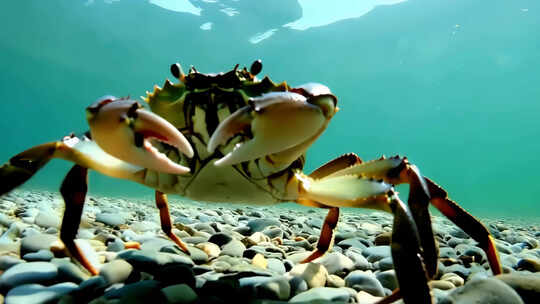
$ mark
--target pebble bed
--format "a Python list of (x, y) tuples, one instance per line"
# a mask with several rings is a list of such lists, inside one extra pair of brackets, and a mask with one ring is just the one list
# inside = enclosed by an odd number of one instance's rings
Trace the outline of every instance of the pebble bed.
[[(100, 268), (100, 274), (92, 277), (66, 257), (55, 257), (49, 249), (57, 240), (64, 206), (61, 198), (56, 193), (16, 190), (0, 198), (0, 304), (63, 303), (361, 303), (374, 303), (398, 287), (389, 247), (393, 218), (388, 214), (358, 210), (342, 210), (333, 249), (325, 256), (307, 264), (299, 264), (315, 248), (326, 211), (322, 209), (248, 206), (227, 204), (206, 204), (181, 201), (176, 197), (170, 196), (170, 210), (175, 234), (188, 244), (191, 255), (186, 255), (161, 232), (158, 210), (152, 200), (88, 196), (77, 241), (92, 262)], [(440, 248), (439, 272), (431, 283), (435, 303), (484, 303), (497, 304), (540, 303), (540, 224), (494, 220), (483, 221), (496, 239), (505, 274), (492, 277), (484, 252), (462, 231), (445, 218), (434, 216), (434, 229)], [(126, 249), (125, 243), (135, 241), (141, 244), (140, 250)]]

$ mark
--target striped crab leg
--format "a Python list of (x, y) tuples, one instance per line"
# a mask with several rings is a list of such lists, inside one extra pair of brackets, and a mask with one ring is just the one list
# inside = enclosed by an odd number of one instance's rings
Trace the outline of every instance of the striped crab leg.
[[(290, 189), (298, 188), (298, 203), (318, 207), (356, 207), (377, 209), (393, 213), (394, 219), (391, 249), (400, 289), (388, 298), (383, 299), (380, 303), (390, 303), (401, 297), (408, 303), (432, 303), (427, 281), (434, 276), (437, 270), (438, 249), (433, 235), (429, 213), (427, 208), (430, 202), (452, 221), (477, 241), (485, 252), (494, 274), (501, 274), (501, 267), (493, 240), (486, 228), (477, 220), (448, 198), (446, 192), (430, 180), (421, 176), (417, 168), (409, 163), (407, 159), (399, 157), (385, 158), (364, 163), (350, 154), (336, 159), (318, 169), (309, 176), (297, 172), (296, 181)], [(305, 262), (310, 261), (322, 255), (330, 248), (333, 237), (333, 229), (325, 229), (325, 227), (335, 227), (337, 211), (331, 209), (325, 221), (316, 251)], [(409, 207), (402, 203), (393, 190), (393, 184), (406, 183), (410, 184)]]
[[(44, 144), (31, 148), (16, 155), (0, 168), (0, 196), (21, 185), (29, 179), (53, 158), (61, 158), (75, 163), (64, 179), (60, 191), (66, 206), (60, 232), (61, 243), (50, 249), (56, 252), (63, 252), (78, 262), (92, 274), (98, 274), (98, 268), (89, 261), (74, 241), (80, 223), (87, 190), (87, 171), (91, 169), (112, 177), (132, 180), (144, 184), (145, 172), (149, 169), (178, 173), (183, 173), (190, 170), (166, 159), (148, 146), (147, 137), (155, 137), (178, 148), (189, 156), (193, 151), (181, 133), (161, 118), (143, 110), (134, 102), (126, 100), (116, 103), (116, 100), (104, 99), (87, 110), (93, 133), (100, 139), (101, 145), (85, 136), (79, 138), (73, 135), (67, 136), (61, 140)], [(171, 231), (170, 216), (165, 195), (158, 191), (156, 195), (156, 204), (159, 210), (163, 231), (183, 250), (187, 252), (187, 248)], [(135, 155), (122, 160), (104, 151), (101, 146), (106, 146), (110, 152), (124, 148)], [(141, 166), (128, 162), (133, 160), (148, 167)], [(114, 122), (100, 121), (105, 118), (114, 119)], [(119, 137), (111, 142), (110, 134)]]

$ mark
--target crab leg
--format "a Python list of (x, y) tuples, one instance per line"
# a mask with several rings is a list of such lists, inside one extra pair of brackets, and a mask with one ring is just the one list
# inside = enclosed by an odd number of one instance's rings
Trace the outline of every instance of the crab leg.
[(431, 201), (433, 205), (455, 224), (468, 234), (479, 243), (479, 247), (483, 249), (486, 253), (487, 259), (494, 275), (502, 274), (502, 270), (495, 244), (493, 237), (490, 234), (486, 227), (456, 203), (448, 198), (446, 191), (429, 179), (425, 178), (432, 197)]
[(324, 223), (316, 250), (303, 262), (307, 262), (319, 257), (329, 250), (333, 236), (333, 231), (337, 223), (338, 211), (339, 206), (370, 208), (386, 211), (394, 214), (394, 220), (391, 249), (397, 276), (401, 286), (407, 291), (400, 293), (406, 303), (432, 303), (428, 282), (429, 278), (423, 263), (421, 246), (416, 224), (407, 206), (401, 202), (395, 193), (392, 186), (382, 181), (376, 181), (367, 176), (353, 175), (328, 176), (320, 179), (314, 179), (297, 173), (296, 178), (300, 181), (298, 194), (300, 198), (297, 202), (301, 204), (308, 202), (313, 206), (321, 205), (332, 207)]
[[(339, 219), (339, 208), (335, 207), (331, 207), (322, 226), (317, 248), (312, 254), (300, 263), (307, 263), (316, 259), (322, 256), (331, 248), (333, 243), (335, 230)], [(317, 169), (310, 174), (309, 177), (315, 179), (322, 178), (336, 171), (352, 166), (352, 165), (361, 163), (361, 159), (356, 155), (352, 153), (349, 153), (332, 160)], [(308, 199), (297, 199), (297, 203), (305, 206), (321, 208), (328, 208), (328, 207), (315, 201)]]
[[(394, 213), (394, 220), (392, 242), (392, 253), (400, 288), (387, 298), (383, 299), (380, 303), (390, 303), (401, 297), (408, 303), (431, 303), (427, 280), (435, 276), (437, 270), (438, 248), (433, 234), (428, 207), (430, 202), (446, 216), (478, 242), (480, 247), (485, 251), (493, 273), (497, 274), (501, 272), (501, 268), (494, 242), (486, 228), (477, 220), (448, 198), (446, 192), (432, 181), (422, 176), (416, 166), (410, 164), (406, 158), (398, 157), (386, 158), (362, 163), (358, 162), (347, 167), (347, 157), (343, 156), (317, 169), (310, 177), (297, 172), (296, 177), (299, 183), (297, 202), (304, 205), (331, 207), (357, 207), (377, 209)], [(410, 187), (408, 202), (410, 211), (393, 192), (393, 184), (409, 183)], [(328, 237), (333, 235), (324, 228), (320, 239), (325, 248)], [(320, 256), (319, 245), (313, 256)], [(328, 216), (325, 224), (333, 224)], [(333, 173), (332, 168), (336, 169)]]
[(416, 225), (410, 210), (394, 193), (391, 197), (390, 206), (394, 216), (391, 248), (392, 258), (396, 275), (400, 288), (400, 293), (405, 303), (433, 303), (432, 297), (428, 283), (429, 277), (422, 258), (421, 244)]
[(334, 234), (339, 218), (339, 208), (335, 207), (331, 207), (329, 211), (322, 226), (321, 233), (318, 241), (316, 250), (308, 257), (300, 263), (307, 263), (316, 259), (324, 255), (332, 246), (334, 239)]
[(88, 169), (75, 164), (65, 177), (60, 190), (61, 194), (65, 202), (65, 209), (60, 232), (60, 238), (64, 246), (55, 247), (50, 249), (57, 252), (61, 250), (77, 261), (93, 275), (100, 273), (89, 261), (74, 241), (77, 234), (78, 228), (80, 223), (86, 195), (87, 191), (87, 177)]
[(155, 194), (156, 205), (159, 210), (160, 216), (161, 225), (162, 229), (167, 236), (174, 242), (185, 252), (189, 254), (189, 251), (185, 243), (180, 240), (172, 231), (172, 227), (170, 215), (168, 205), (167, 195), (159, 191), (156, 191)]

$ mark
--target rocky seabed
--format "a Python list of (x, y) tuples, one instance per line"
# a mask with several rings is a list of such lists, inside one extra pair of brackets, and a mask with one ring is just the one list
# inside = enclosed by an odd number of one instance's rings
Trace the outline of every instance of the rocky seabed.
[[(91, 261), (100, 268), (100, 274), (92, 277), (67, 257), (55, 257), (49, 248), (57, 241), (64, 205), (59, 195), (49, 192), (16, 190), (0, 198), (0, 303), (13, 304), (54, 303), (354, 303), (374, 303), (398, 287), (390, 251), (392, 217), (388, 214), (358, 210), (342, 210), (333, 248), (327, 255), (308, 264), (299, 264), (316, 246), (326, 211), (306, 208), (260, 207), (226, 204), (207, 204), (183, 201), (171, 196), (170, 209), (175, 234), (188, 244), (190, 255), (184, 253), (161, 232), (158, 210), (152, 200), (88, 196), (76, 242)], [(540, 223), (490, 219), (483, 221), (496, 239), (505, 274), (493, 277), (483, 251), (462, 231), (445, 218), (434, 216), (434, 228), (440, 248), (439, 272), (431, 284), (434, 303), (446, 304), (499, 304), (540, 303)], [(140, 250), (125, 248), (128, 242), (140, 242)]]

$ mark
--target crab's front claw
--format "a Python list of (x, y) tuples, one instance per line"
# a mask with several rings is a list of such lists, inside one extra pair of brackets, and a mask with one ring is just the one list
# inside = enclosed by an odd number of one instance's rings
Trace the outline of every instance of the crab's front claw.
[(157, 140), (177, 148), (189, 157), (193, 157), (193, 151), (189, 142), (175, 127), (164, 119), (144, 109), (138, 102), (127, 99), (118, 99), (108, 95), (87, 108), (87, 117), (92, 137), (103, 150), (109, 154), (126, 162), (163, 173), (182, 174), (189, 172), (189, 168), (180, 165), (172, 161), (152, 146), (151, 140)]
[[(252, 138), (236, 145), (234, 149), (219, 160), (215, 162), (216, 166), (231, 165), (251, 160), (292, 148), (315, 138), (325, 129), (327, 124), (337, 109), (335, 96), (329, 93), (316, 95), (312, 95), (306, 90), (291, 92), (272, 92), (250, 100), (249, 104), (235, 112), (221, 123), (212, 135), (208, 144), (208, 152), (213, 153), (218, 146), (224, 144), (232, 137), (239, 133), (243, 133)], [(322, 89), (326, 87), (319, 85)]]

